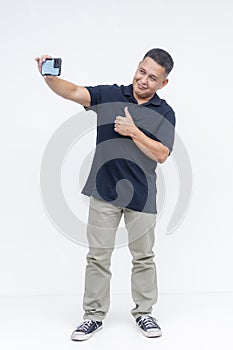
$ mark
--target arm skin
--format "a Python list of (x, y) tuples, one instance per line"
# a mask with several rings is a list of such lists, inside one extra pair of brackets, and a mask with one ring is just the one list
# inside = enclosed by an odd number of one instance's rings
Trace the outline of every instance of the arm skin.
[[(78, 103), (86, 107), (89, 107), (91, 102), (91, 98), (89, 93), (88, 91), (85, 87), (79, 86), (65, 80), (61, 79), (56, 76), (44, 76), (45, 81), (51, 90), (53, 91), (60, 96), (64, 98)], [(51, 56), (47, 55), (42, 55), (44, 56), (34, 58), (37, 62), (39, 71), (41, 74), (41, 70), (42, 64), (46, 59), (47, 58), (51, 58)]]
[(127, 106), (125, 109), (125, 117), (119, 116), (116, 117), (114, 130), (120, 134), (124, 136), (130, 136), (136, 145), (145, 155), (159, 163), (163, 163), (167, 158), (170, 152), (169, 149), (160, 142), (154, 140), (147, 136), (140, 130), (137, 127), (134, 123), (133, 119), (129, 112)]

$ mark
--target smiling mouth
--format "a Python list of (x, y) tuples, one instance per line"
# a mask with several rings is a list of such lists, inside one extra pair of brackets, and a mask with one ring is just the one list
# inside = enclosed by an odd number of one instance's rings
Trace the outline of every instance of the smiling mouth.
[(141, 90), (145, 90), (146, 88), (142, 86), (139, 84), (138, 83), (138, 88)]

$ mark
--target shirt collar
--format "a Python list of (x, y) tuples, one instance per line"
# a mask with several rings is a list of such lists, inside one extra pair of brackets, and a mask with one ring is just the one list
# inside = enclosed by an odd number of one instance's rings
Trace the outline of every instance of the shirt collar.
[[(131, 84), (132, 85), (124, 86), (123, 89), (123, 94), (126, 96), (132, 96), (130, 97), (134, 99), (133, 94), (133, 85)], [(155, 106), (161, 105), (161, 100), (159, 96), (155, 93), (151, 100), (146, 103), (145, 102), (145, 106), (146, 104), (150, 104), (157, 105)]]

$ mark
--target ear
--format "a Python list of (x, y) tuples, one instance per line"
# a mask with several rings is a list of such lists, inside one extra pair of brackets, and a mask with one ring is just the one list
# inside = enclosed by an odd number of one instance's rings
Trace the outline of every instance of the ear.
[(160, 87), (158, 88), (161, 89), (166, 85), (168, 84), (169, 80), (167, 79), (165, 79), (162, 83)]

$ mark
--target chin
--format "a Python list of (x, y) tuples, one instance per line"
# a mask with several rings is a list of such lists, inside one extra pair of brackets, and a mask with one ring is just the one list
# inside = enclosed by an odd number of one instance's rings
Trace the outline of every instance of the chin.
[(147, 98), (148, 96), (148, 91), (147, 93), (144, 89), (144, 91), (139, 89), (135, 89), (137, 90), (135, 91), (137, 95), (143, 98)]

